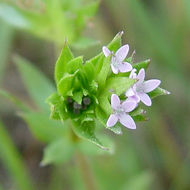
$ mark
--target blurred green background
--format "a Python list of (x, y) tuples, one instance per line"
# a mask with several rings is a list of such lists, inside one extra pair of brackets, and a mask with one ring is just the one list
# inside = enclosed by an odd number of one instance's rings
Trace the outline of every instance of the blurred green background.
[[(40, 165), (43, 155), (43, 150), (47, 142), (49, 143), (48, 134), (43, 136), (42, 131), (31, 131), (25, 121), (19, 117), (18, 106), (21, 110), (22, 105), (15, 99), (11, 98), (17, 105), (11, 103), (1, 96), (0, 103), (0, 189), (30, 190), (34, 189), (76, 190), (85, 189), (83, 171), (91, 172), (95, 189), (108, 190), (190, 190), (190, 157), (189, 152), (190, 144), (189, 140), (190, 128), (189, 112), (190, 98), (189, 72), (190, 68), (190, 0), (102, 0), (95, 15), (96, 6), (86, 6), (84, 19), (83, 12), (75, 12), (75, 6), (80, 7), (84, 1), (73, 0), (69, 1), (63, 0), (64, 4), (63, 9), (59, 10), (59, 0), (41, 0), (1, 1), (0, 8), (0, 87), (6, 90), (31, 106), (33, 110), (37, 110), (38, 100), (45, 95), (46, 91), (40, 94), (41, 90), (35, 74), (26, 72), (24, 78), (22, 64), (15, 64), (20, 59), (15, 59), (16, 54), (21, 56), (30, 61), (41, 72), (48, 78), (48, 84), (53, 86), (53, 75), (55, 62), (66, 36), (76, 56), (83, 54), (85, 59), (95, 55), (101, 51), (101, 47), (106, 44), (121, 30), (125, 31), (123, 42), (130, 44), (130, 52), (136, 51), (135, 61), (151, 58), (151, 64), (148, 70), (147, 78), (158, 78), (162, 80), (162, 87), (170, 91), (172, 95), (160, 97), (153, 101), (152, 107), (147, 109), (147, 114), (151, 120), (147, 122), (138, 123), (137, 131), (125, 130), (123, 136), (117, 136), (107, 131), (102, 131), (114, 141), (115, 153), (111, 154), (97, 153), (91, 145), (85, 145), (85, 158), (90, 169), (80, 168), (82, 164), (77, 162), (77, 158), (74, 154), (62, 164), (53, 164), (44, 167)], [(27, 84), (35, 90), (31, 92), (26, 88), (27, 77), (36, 84)], [(50, 124), (39, 117), (42, 127)], [(64, 154), (71, 154), (65, 145), (63, 149)], [(14, 10), (24, 11), (20, 16)], [(47, 18), (45, 9), (49, 10)], [(37, 102), (32, 101), (33, 97)]]

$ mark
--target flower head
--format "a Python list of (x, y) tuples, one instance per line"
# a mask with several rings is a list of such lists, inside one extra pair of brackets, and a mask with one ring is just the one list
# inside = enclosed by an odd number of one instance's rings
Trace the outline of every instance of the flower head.
[(127, 44), (123, 46), (118, 49), (115, 54), (108, 49), (108, 48), (104, 46), (102, 49), (103, 52), (106, 57), (109, 57), (107, 56), (111, 55), (111, 67), (114, 74), (118, 74), (118, 72), (122, 72), (123, 73), (128, 72), (132, 70), (132, 67), (130, 63), (126, 62), (124, 62), (124, 60), (127, 56), (129, 51), (129, 45)]
[(118, 121), (123, 125), (128, 128), (132, 129), (136, 129), (136, 125), (134, 121), (130, 115), (129, 116), (129, 112), (133, 111), (136, 108), (137, 104), (135, 101), (131, 101), (127, 100), (122, 103), (121, 102), (119, 98), (116, 94), (112, 94), (111, 99), (111, 106), (113, 110), (113, 114), (110, 115), (107, 121), (107, 127), (111, 127), (115, 125)]
[(129, 100), (133, 100), (137, 102), (137, 103), (141, 101), (147, 106), (151, 106), (152, 102), (150, 98), (147, 93), (151, 92), (152, 91), (158, 87), (160, 85), (161, 81), (156, 79), (152, 79), (147, 81), (144, 81), (145, 77), (145, 70), (143, 69), (141, 69), (138, 74), (138, 76), (135, 72), (137, 71), (133, 70), (132, 71), (129, 77), (138, 79), (138, 81), (129, 89), (127, 91), (125, 95), (130, 98), (129, 99)]

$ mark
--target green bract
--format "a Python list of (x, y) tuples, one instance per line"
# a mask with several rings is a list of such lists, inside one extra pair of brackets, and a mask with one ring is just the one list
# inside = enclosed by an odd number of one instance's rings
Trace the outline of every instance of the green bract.
[[(96, 137), (94, 133), (95, 131), (95, 122), (98, 121), (106, 128), (106, 122), (112, 111), (110, 103), (110, 98), (113, 93), (118, 94), (116, 95), (121, 96), (137, 81), (134, 79), (129, 79), (129, 73), (121, 73), (116, 75), (111, 72), (110, 65), (110, 56), (106, 57), (101, 53), (93, 58), (85, 62), (83, 61), (83, 57), (74, 57), (66, 42), (56, 64), (55, 69), (55, 79), (57, 88), (57, 92), (53, 93), (47, 100), (47, 101), (51, 107), (51, 118), (57, 120), (63, 121), (69, 118), (72, 122), (72, 128), (76, 135), (92, 142), (102, 148), (106, 149)], [(121, 42), (122, 32), (119, 32), (107, 47), (112, 51), (115, 52), (121, 47)], [(130, 114), (137, 122), (148, 119), (144, 116), (144, 112), (139, 106)], [(137, 70), (144, 68), (146, 69), (150, 61), (148, 60), (133, 65)], [(108, 128), (117, 134), (121, 134), (121, 128), (119, 123), (113, 127)], [(164, 94), (164, 91), (156, 89), (154, 96)], [(129, 58), (128, 61), (133, 59)]]

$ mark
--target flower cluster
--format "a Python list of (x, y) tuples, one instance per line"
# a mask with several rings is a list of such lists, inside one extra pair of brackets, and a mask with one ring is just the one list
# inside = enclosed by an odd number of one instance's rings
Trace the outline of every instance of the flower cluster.
[(111, 56), (111, 68), (114, 74), (118, 74), (119, 72), (124, 73), (131, 71), (129, 78), (138, 80), (137, 81), (137, 82), (130, 87), (126, 92), (125, 94), (126, 98), (127, 99), (122, 102), (122, 104), (119, 98), (116, 94), (112, 94), (111, 99), (111, 106), (113, 110), (113, 112), (109, 117), (107, 121), (107, 127), (113, 127), (118, 121), (124, 126), (131, 129), (136, 129), (136, 125), (133, 119), (129, 114), (129, 112), (133, 111), (138, 105), (140, 101), (144, 103), (146, 106), (151, 106), (152, 102), (151, 99), (147, 93), (148, 93), (154, 90), (160, 85), (161, 81), (156, 79), (145, 81), (145, 71), (142, 67), (137, 75), (137, 70), (132, 68), (132, 65), (129, 63), (124, 61), (128, 54), (129, 50), (129, 45), (127, 44), (117, 49), (116, 53), (112, 52), (106, 47), (105, 46), (101, 49), (106, 57)]
[(148, 120), (144, 111), (139, 103), (141, 102), (148, 106), (152, 105), (150, 100), (157, 96), (169, 94), (167, 91), (159, 87), (161, 81), (157, 80), (152, 80), (144, 81), (145, 77), (145, 72), (151, 60), (147, 60), (132, 64), (132, 56), (127, 56), (129, 51), (129, 45), (121, 45), (121, 38), (124, 32), (119, 32), (107, 46), (102, 48), (102, 52), (88, 60), (84, 61), (82, 56), (74, 57), (67, 43), (66, 42), (55, 66), (55, 79), (57, 91), (50, 95), (47, 101), (51, 108), (51, 118), (57, 120), (64, 122), (68, 119), (72, 129), (76, 135), (93, 143), (105, 149), (103, 145), (95, 135), (96, 124), (98, 123), (116, 134), (122, 134), (122, 125), (128, 128), (133, 129), (137, 128), (135, 122)]

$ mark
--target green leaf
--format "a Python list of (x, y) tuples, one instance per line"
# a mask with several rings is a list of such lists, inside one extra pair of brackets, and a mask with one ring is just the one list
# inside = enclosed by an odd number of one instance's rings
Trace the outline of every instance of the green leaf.
[(94, 133), (95, 128), (94, 123), (94, 122), (90, 121), (92, 122), (85, 122), (81, 125), (75, 122), (73, 122), (72, 128), (76, 135), (81, 138), (87, 140), (92, 143), (93, 143), (99, 147), (105, 150), (108, 150), (108, 148), (103, 146), (102, 144), (97, 138)]
[(34, 67), (31, 63), (24, 59), (19, 56), (14, 56), (14, 61), (16, 64), (18, 68), (21, 75), (23, 81), (28, 92), (30, 96), (37, 106), (42, 109), (44, 110), (48, 110), (48, 107), (46, 103), (45, 104), (45, 99), (51, 94), (55, 91), (55, 89), (53, 85), (49, 79), (45, 77), (43, 73), (42, 73)]
[(34, 183), (32, 182), (24, 164), (24, 161), (13, 143), (10, 138), (5, 126), (0, 122), (0, 137), (1, 141), (0, 146), (0, 157), (2, 165), (8, 170), (9, 174), (12, 178), (13, 182), (16, 184), (17, 188), (17, 189), (24, 190), (31, 190), (35, 189), (34, 187)]
[(148, 117), (142, 114), (143, 115), (139, 115), (133, 116), (133, 118), (135, 122), (148, 121), (150, 119)]
[(82, 68), (83, 64), (83, 58), (84, 57), (80, 56), (78, 57), (77, 57), (68, 62), (67, 67), (67, 69), (66, 69), (69, 74), (74, 74), (77, 70)]
[(98, 98), (100, 106), (105, 112), (108, 116), (109, 115), (112, 113), (112, 109), (110, 103), (108, 99), (108, 97), (103, 94), (104, 95), (102, 95)]
[(159, 87), (157, 88), (153, 91), (149, 93), (148, 93), (151, 99), (152, 99), (158, 96), (165, 95), (169, 95), (170, 93), (170, 92), (166, 90)]
[(134, 68), (137, 70), (138, 73), (140, 69), (143, 68), (146, 70), (147, 69), (149, 65), (151, 60), (149, 59), (146, 60), (141, 62), (139, 62), (134, 64), (133, 67)]
[(62, 164), (68, 161), (72, 156), (74, 152), (74, 147), (71, 141), (65, 137), (64, 138), (56, 140), (49, 144), (45, 147), (44, 152), (43, 158), (40, 165), (45, 166), (49, 164)]
[(74, 74), (70, 74), (66, 73), (59, 81), (58, 85), (57, 86), (58, 91), (61, 96), (69, 96), (73, 95), (71, 93), (71, 91), (73, 87), (73, 83), (76, 75), (79, 70), (77, 70)]
[(112, 77), (108, 79), (105, 86), (106, 86), (103, 92), (101, 93), (104, 94), (106, 96), (110, 95), (114, 93), (118, 95), (119, 96), (132, 86), (136, 81), (135, 79), (131, 79), (126, 77)]
[(62, 122), (54, 121), (49, 119), (48, 115), (42, 113), (34, 112), (29, 112), (27, 113), (21, 113), (20, 116), (25, 120), (28, 125), (29, 129), (30, 129), (32, 134), (39, 140), (43, 142), (49, 142), (62, 137), (64, 136), (66, 126), (62, 126), (64, 125), (60, 123)]
[(130, 112), (130, 114), (136, 122), (144, 121), (148, 121), (150, 119), (145, 115), (146, 113), (145, 109), (144, 111), (139, 105), (134, 111)]
[(131, 112), (130, 113), (131, 116), (141, 115), (142, 114), (146, 114), (146, 111), (139, 106), (136, 108), (136, 109)]
[(62, 78), (66, 71), (67, 65), (67, 63), (73, 59), (73, 56), (67, 44), (67, 42), (65, 42), (64, 46), (58, 59), (56, 63), (55, 70), (55, 78), (57, 85), (61, 79)]
[(117, 34), (116, 35), (112, 41), (107, 45), (109, 46), (107, 46), (110, 51), (114, 51), (115, 52), (120, 48), (122, 43), (121, 42), (121, 38), (123, 34), (123, 31), (122, 31)]
[(100, 71), (97, 76), (97, 81), (100, 88), (100, 89), (104, 87), (106, 80), (110, 70), (110, 56), (105, 58), (104, 59), (103, 64)]
[(87, 142), (83, 140), (81, 140), (76, 144), (78, 149), (85, 155), (89, 156), (89, 155), (93, 156), (98, 155), (113, 154), (115, 149), (114, 143), (111, 137), (107, 136), (106, 134), (102, 135), (100, 133), (99, 137), (100, 135), (101, 141), (107, 146), (105, 147), (109, 147), (109, 151), (105, 151), (101, 149), (95, 145), (89, 142)]
[(93, 64), (91, 63), (93, 62), (88, 61), (84, 63), (86, 64), (83, 65), (83, 69), (87, 78), (88, 78), (88, 81), (92, 81), (94, 79), (95, 73), (95, 68)]

